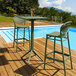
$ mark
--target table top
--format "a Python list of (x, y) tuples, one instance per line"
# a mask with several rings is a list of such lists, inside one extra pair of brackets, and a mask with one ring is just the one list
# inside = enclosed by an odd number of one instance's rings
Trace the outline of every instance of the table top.
[(43, 17), (37, 16), (15, 16), (17, 17), (28, 20), (42, 20), (47, 19), (47, 17)]

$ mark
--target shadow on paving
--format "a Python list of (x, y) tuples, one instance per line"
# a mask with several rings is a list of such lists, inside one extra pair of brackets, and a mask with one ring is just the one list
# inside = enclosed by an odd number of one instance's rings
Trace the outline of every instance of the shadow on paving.
[(36, 72), (37, 71), (36, 68), (27, 64), (19, 68), (15, 71), (13, 72), (15, 72), (22, 75), (23, 76), (27, 76), (22, 73), (18, 72), (19, 70), (23, 70), (25, 68), (24, 72), (28, 73), (29, 75), (30, 76)]
[(9, 52), (7, 48), (0, 48), (0, 53), (2, 53)]
[(7, 59), (6, 59), (4, 55), (1, 55), (0, 58), (0, 66), (6, 65), (9, 64)]
[[(26, 72), (28, 72), (29, 76), (33, 75), (32, 76), (35, 76), (35, 75), (43, 75), (43, 76), (49, 76), (49, 75), (53, 76), (58, 73), (57, 72), (59, 72), (59, 70), (62, 70), (52, 65), (49, 65), (49, 67), (51, 66), (51, 67), (53, 67), (54, 69), (46, 69), (44, 70), (42, 66), (43, 66), (43, 62), (41, 61), (40, 63), (40, 60), (37, 61), (37, 60), (30, 60), (31, 62), (36, 61), (36, 63), (33, 64), (33, 63), (32, 64), (27, 64), (26, 62), (24, 62), (27, 65), (23, 66), (21, 68), (19, 68), (15, 72), (22, 75), (22, 76), (27, 76), (22, 74), (22, 73), (18, 72), (18, 70), (22, 70), (24, 67)], [(49, 70), (51, 72), (50, 70), (56, 70), (51, 73), (50, 74), (48, 73), (46, 74), (46, 72), (44, 72)], [(41, 67), (41, 69), (39, 67)], [(41, 62), (42, 62), (42, 63)]]
[[(33, 60), (33, 58), (32, 58), (32, 60), (30, 60), (31, 64), (28, 64), (23, 60), (25, 62), (25, 65), (17, 69), (17, 70), (13, 71), (15, 72), (22, 75), (22, 76), (26, 76), (26, 75), (24, 75), (24, 73), (23, 72), (25, 72), (29, 74), (29, 76), (33, 75), (32, 76), (35, 76), (35, 75), (43, 75), (43, 76), (53, 76), (57, 74), (60, 70), (64, 70), (65, 69), (59, 68), (59, 67), (56, 67), (54, 65), (51, 65), (51, 63), (48, 63), (46, 64), (46, 68), (48, 64), (48, 69), (47, 68), (44, 70), (43, 66), (44, 67), (44, 65), (43, 65), (45, 63), (40, 60), (37, 60), (35, 59)], [(4, 55), (0, 55), (0, 66), (3, 66), (9, 64), (8, 61), (22, 61), (21, 59), (17, 59), (17, 60), (7, 60)], [(5, 53), (5, 52), (9, 53), (7, 48), (0, 48), (0, 53)], [(72, 70), (67, 68), (66, 70)], [(34, 57), (35, 55), (32, 56), (30, 57)], [(28, 59), (28, 57), (25, 58)], [(50, 73), (48, 73), (48, 70)], [(51, 67), (53, 67), (53, 69)], [(21, 71), (20, 73), (19, 71)], [(45, 72), (45, 71), (47, 71)], [(47, 72), (47, 74), (46, 73)], [(40, 68), (41, 67), (41, 68)], [(53, 70), (53, 71), (52, 71)]]

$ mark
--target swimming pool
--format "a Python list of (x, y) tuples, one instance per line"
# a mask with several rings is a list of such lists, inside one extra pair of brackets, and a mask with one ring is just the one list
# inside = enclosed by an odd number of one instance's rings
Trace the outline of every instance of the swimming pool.
[[(39, 27), (35, 27), (34, 32), (35, 30), (34, 34), (34, 38), (45, 37), (46, 37), (46, 34), (56, 31), (58, 31), (59, 33), (60, 29), (61, 26), (41, 26)], [(14, 29), (12, 28), (0, 28), (0, 34), (6, 41), (7, 42), (12, 42), (13, 40), (14, 35), (13, 37)], [(76, 50), (75, 43), (76, 45), (76, 29), (75, 28), (71, 28), (69, 29), (70, 43), (71, 49)], [(23, 29), (20, 29), (19, 32), (19, 38), (23, 36)], [(28, 30), (25, 31), (26, 35), (27, 40), (28, 38), (28, 31), (27, 33)], [(67, 43), (66, 42), (68, 41), (64, 41), (64, 46), (68, 47)], [(58, 41), (56, 42), (60, 44), (60, 42)]]

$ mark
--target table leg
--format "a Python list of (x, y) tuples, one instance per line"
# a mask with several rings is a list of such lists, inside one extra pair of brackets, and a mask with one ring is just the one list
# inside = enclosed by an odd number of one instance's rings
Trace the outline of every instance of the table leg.
[(43, 61), (43, 60), (34, 50), (34, 20), (31, 20), (31, 50), (30, 55), (28, 60), (28, 64), (29, 63), (32, 52), (36, 55)]
[(23, 60), (23, 57), (29, 53), (30, 51), (29, 59), (28, 57), (28, 62), (26, 63), (29, 63), (32, 53), (32, 52), (36, 55), (43, 61), (43, 60), (36, 52), (35, 50), (34, 52), (34, 20), (31, 20), (31, 45), (30, 49), (26, 54), (21, 57)]
[(38, 56), (43, 62), (44, 60), (36, 53), (37, 52), (33, 50), (34, 54)]

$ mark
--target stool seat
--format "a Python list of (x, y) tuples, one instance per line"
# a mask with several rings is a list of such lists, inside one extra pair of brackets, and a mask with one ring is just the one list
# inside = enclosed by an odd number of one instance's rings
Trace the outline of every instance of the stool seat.
[(47, 36), (56, 37), (60, 37), (60, 32), (54, 32), (47, 34)]
[(28, 28), (30, 26), (28, 25), (16, 25), (16, 27), (21, 28)]

